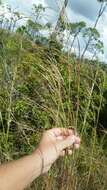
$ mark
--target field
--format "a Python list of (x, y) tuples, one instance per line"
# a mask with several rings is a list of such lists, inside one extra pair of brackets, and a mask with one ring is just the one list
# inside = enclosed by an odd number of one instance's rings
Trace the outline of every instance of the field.
[(90, 60), (82, 57), (79, 58), (75, 55), (63, 50), (61, 44), (56, 40), (49, 39), (46, 43), (34, 43), (28, 36), (24, 35), (18, 31), (14, 32), (1, 28), (0, 31), (0, 159), (1, 163), (20, 158), (22, 156), (31, 153), (38, 144), (42, 134), (45, 130), (56, 127), (64, 127), (68, 128), (72, 126), (77, 130), (81, 138), (81, 145), (80, 149), (74, 152), (72, 156), (66, 156), (63, 158), (59, 158), (48, 173), (38, 178), (27, 188), (30, 190), (107, 190), (107, 131), (106, 127), (107, 123), (106, 119), (107, 109), (107, 65), (96, 59)]

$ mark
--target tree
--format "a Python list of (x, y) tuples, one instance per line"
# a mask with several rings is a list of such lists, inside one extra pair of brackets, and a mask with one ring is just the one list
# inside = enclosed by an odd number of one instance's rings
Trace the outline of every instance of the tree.
[(102, 54), (104, 54), (104, 45), (102, 41), (101, 40), (97, 40), (97, 41), (94, 45), (93, 43), (93, 48), (91, 49), (91, 53), (93, 53), (92, 60), (95, 59), (99, 58), (98, 57), (97, 55)]
[[(100, 34), (96, 28), (93, 28), (89, 27), (88, 29), (87, 27), (83, 33), (83, 38), (86, 44), (85, 48), (84, 48), (83, 52), (85, 52), (89, 51), (93, 56), (93, 58), (95, 58), (97, 54), (97, 53), (101, 53), (103, 54), (104, 52), (103, 47), (104, 49), (103, 43), (100, 39)], [(90, 43), (89, 43), (87, 48), (87, 45), (88, 41), (91, 37)]]
[[(99, 21), (99, 20), (103, 14), (107, 6), (107, 0), (96, 0), (101, 3), (99, 11), (94, 25), (93, 28), (94, 29), (95, 29)], [(81, 61), (83, 59), (88, 48), (89, 44), (90, 44), (92, 39), (90, 34), (86, 45), (83, 52), (82, 56), (81, 57)]]
[(26, 26), (22, 25), (23, 26), (19, 27), (18, 28), (16, 31), (16, 32), (22, 34), (20, 35), (25, 35), (26, 33)]
[(35, 42), (39, 40), (40, 37), (41, 39), (42, 33), (41, 35), (41, 31), (45, 29), (45, 24), (44, 26), (41, 22), (41, 19), (43, 15), (44, 11), (45, 13), (45, 8), (41, 5), (43, 4), (39, 4), (38, 6), (35, 4), (33, 4), (33, 8), (32, 9), (33, 11), (30, 17), (27, 22), (26, 26), (22, 26), (17, 29), (17, 32), (22, 33), (20, 34), (25, 35), (30, 38), (30, 40), (34, 41)]
[(35, 4), (33, 4), (33, 9), (32, 7), (33, 12), (31, 16), (32, 16), (32, 20), (36, 23), (39, 22), (42, 17), (44, 12), (45, 12), (45, 6), (44, 8), (42, 4), (39, 4), (38, 6)]
[(27, 27), (26, 25), (27, 29), (27, 32), (29, 36), (31, 39), (31, 40), (35, 41), (37, 37), (38, 38), (40, 36), (40, 32), (43, 28), (43, 27), (40, 23), (36, 22), (32, 21), (34, 20), (29, 19), (27, 23)]
[[(16, 30), (17, 21), (18, 23), (22, 18), (23, 20), (24, 16), (18, 12), (14, 10), (9, 6), (7, 5), (6, 7), (2, 5), (2, 11), (0, 17), (0, 28), (5, 29), (9, 31), (13, 31), (12, 32)], [(6, 14), (7, 12), (7, 16)]]
[[(69, 38), (72, 37), (73, 37), (72, 44), (71, 42), (71, 47), (69, 48), (72, 48), (76, 39), (81, 32), (85, 29), (86, 25), (86, 23), (82, 21), (80, 22), (74, 23), (70, 23), (68, 24), (68, 28), (67, 28), (70, 33)], [(68, 40), (69, 40), (69, 39), (68, 38)]]
[(96, 0), (101, 3), (100, 9), (99, 10), (98, 15), (96, 19), (96, 21), (94, 27), (95, 28), (96, 27), (98, 22), (100, 18), (103, 14), (107, 6), (107, 0)]
[(60, 29), (60, 25), (61, 27), (63, 22), (64, 23), (65, 10), (68, 4), (68, 1), (70, 0), (64, 0), (64, 3), (62, 8), (59, 14), (59, 16), (54, 30), (51, 36), (54, 40), (56, 38), (58, 33)]
[(12, 11), (11, 9), (11, 14), (10, 23), (9, 30), (14, 31), (16, 28), (17, 22), (23, 19), (24, 18), (19, 12), (15, 11)]

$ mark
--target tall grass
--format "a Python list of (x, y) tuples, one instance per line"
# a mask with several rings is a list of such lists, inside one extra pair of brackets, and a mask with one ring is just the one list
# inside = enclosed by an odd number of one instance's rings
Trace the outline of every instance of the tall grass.
[[(53, 123), (51, 125), (49, 122), (49, 127), (66, 127), (75, 126), (82, 139), (82, 144), (80, 149), (78, 152), (74, 153), (72, 157), (67, 157), (61, 160), (61, 158), (55, 165), (51, 174), (51, 170), (48, 175), (44, 176), (41, 180), (43, 180), (43, 186), (41, 189), (54, 189), (69, 190), (74, 189), (78, 190), (87, 189), (107, 189), (106, 174), (106, 159), (103, 148), (103, 144), (100, 143), (97, 133), (98, 122), (99, 112), (101, 108), (102, 100), (102, 94), (103, 86), (105, 82), (105, 72), (102, 71), (99, 66), (94, 67), (93, 65), (89, 67), (90, 73), (87, 69), (88, 65), (81, 66), (80, 81), (79, 92), (78, 89), (78, 83), (76, 74), (74, 68), (76, 63), (72, 64), (72, 59), (67, 61), (64, 66), (64, 67), (58, 63), (59, 64), (53, 64), (50, 57), (50, 63), (44, 66), (40, 64), (36, 68), (36, 72), (46, 81), (45, 86), (47, 90), (48, 98), (47, 96), (44, 102), (46, 103), (41, 107), (45, 110), (52, 119)], [(95, 88), (98, 88), (97, 94), (99, 98), (97, 107), (94, 101), (95, 92)], [(79, 94), (79, 102), (80, 100), (79, 109), (77, 104), (78, 100), (74, 98)], [(102, 81), (98, 85), (97, 80), (101, 74)], [(34, 188), (36, 189), (40, 189), (40, 186), (36, 184)], [(71, 60), (71, 66), (68, 65)], [(78, 119), (78, 125), (75, 124)], [(95, 72), (93, 74), (93, 68)], [(78, 114), (76, 113), (78, 108)], [(70, 80), (69, 77), (69, 72), (70, 74)], [(76, 92), (75, 87), (77, 90)], [(43, 92), (46, 93), (46, 91)]]
[(103, 92), (105, 84), (106, 73), (100, 66), (87, 63), (81, 63), (81, 68), (78, 73), (78, 60), (72, 58), (64, 53), (62, 53), (55, 48), (51, 53), (48, 48), (37, 46), (33, 47), (33, 53), (28, 49), (31, 48), (31, 43), (27, 39), (23, 39), (18, 35), (14, 36), (9, 36), (6, 41), (3, 41), (4, 45), (3, 53), (0, 57), (0, 138), (0, 154), (1, 162), (9, 160), (15, 159), (25, 154), (29, 154), (35, 147), (39, 141), (41, 135), (44, 130), (55, 127), (64, 127), (68, 128), (71, 126), (75, 127), (82, 139), (81, 148), (71, 156), (67, 156), (58, 160), (47, 174), (38, 178), (28, 189), (31, 190), (59, 190), (107, 190), (107, 161), (105, 153), (106, 150), (103, 147), (103, 135), (99, 138), (97, 129), (98, 125), (100, 111), (103, 103)]

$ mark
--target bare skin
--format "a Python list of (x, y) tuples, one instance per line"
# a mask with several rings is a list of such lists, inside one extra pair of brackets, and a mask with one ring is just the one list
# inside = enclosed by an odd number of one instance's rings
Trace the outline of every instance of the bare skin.
[(77, 148), (79, 148), (80, 144), (80, 138), (76, 135), (72, 129), (70, 129), (54, 128), (49, 130), (44, 133), (40, 142), (37, 149), (30, 155), (22, 158), (16, 161), (13, 161), (6, 164), (1, 165), (0, 168), (0, 190), (22, 190), (26, 187), (35, 179), (40, 175), (47, 172), (51, 167), (53, 163), (57, 160), (59, 156), (64, 156), (67, 150), (68, 154), (72, 154), (72, 147), (76, 149)]

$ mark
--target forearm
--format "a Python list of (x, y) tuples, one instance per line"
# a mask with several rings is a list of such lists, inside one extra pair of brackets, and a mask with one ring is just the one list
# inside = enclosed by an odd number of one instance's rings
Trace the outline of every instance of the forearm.
[[(0, 190), (22, 190), (27, 186), (36, 178), (42, 173), (46, 173), (51, 167), (52, 165), (55, 161), (61, 155), (65, 155), (65, 149), (73, 146), (75, 148), (79, 147), (80, 143), (80, 138), (77, 136), (75, 136), (73, 131), (69, 129), (64, 130), (66, 129), (53, 128), (55, 129), (51, 129), (44, 133), (38, 148), (32, 155), (24, 157), (16, 161), (11, 162), (0, 166)], [(69, 148), (69, 153), (71, 154)], [(72, 148), (71, 151), (72, 153)]]
[(36, 178), (40, 175), (41, 172), (42, 162), (40, 155), (38, 151), (35, 151), (35, 153), (29, 156), (26, 156), (16, 161), (11, 162), (7, 164), (1, 165), (0, 168), (0, 190), (22, 190)]

